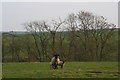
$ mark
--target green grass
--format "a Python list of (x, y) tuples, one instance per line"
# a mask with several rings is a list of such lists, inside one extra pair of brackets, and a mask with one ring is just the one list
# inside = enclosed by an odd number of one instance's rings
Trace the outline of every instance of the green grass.
[(60, 66), (58, 70), (53, 70), (53, 69), (51, 70), (49, 66), (49, 63), (47, 62), (32, 62), (30, 63), (3, 63), (3, 78), (117, 78), (118, 76), (118, 63), (116, 62), (66, 62), (63, 69), (60, 69)]

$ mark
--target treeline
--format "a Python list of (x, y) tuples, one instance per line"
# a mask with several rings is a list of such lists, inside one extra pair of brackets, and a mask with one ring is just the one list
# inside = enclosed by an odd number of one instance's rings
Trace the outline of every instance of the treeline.
[(32, 21), (28, 23), (24, 23), (24, 25), (26, 28), (27, 32), (23, 34), (18, 34), (12, 31), (12, 32), (7, 33), (3, 33), (3, 38), (2, 51), (3, 55), (2, 56), (3, 62), (26, 62), (41, 61), (39, 62), (46, 61), (50, 61), (51, 58), (53, 54), (59, 54), (61, 59), (63, 60), (70, 61), (116, 61), (119, 59), (117, 58), (118, 52), (118, 32), (116, 28), (115, 30), (115, 25), (113, 24), (108, 23), (106, 19), (102, 16), (97, 16), (91, 13), (82, 11), (75, 14), (69, 14), (67, 18), (64, 20), (59, 19), (59, 21), (56, 21), (52, 20), (50, 24), (50, 22), (42, 21)]

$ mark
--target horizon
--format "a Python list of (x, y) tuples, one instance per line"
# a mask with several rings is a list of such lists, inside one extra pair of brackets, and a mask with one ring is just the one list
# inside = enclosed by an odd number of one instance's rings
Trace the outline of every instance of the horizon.
[[(6, 33), (13, 32), (29, 32), (26, 30), (27, 31), (23, 30), (25, 31), (19, 31), (15, 30), (17, 31), (0, 31), (1, 32), (8, 32)], [(116, 27), (113, 29), (120, 29), (120, 27)], [(62, 32), (60, 31), (55, 31), (58, 32)], [(47, 32), (46, 30), (45, 32)], [(64, 30), (63, 32), (65, 32)]]

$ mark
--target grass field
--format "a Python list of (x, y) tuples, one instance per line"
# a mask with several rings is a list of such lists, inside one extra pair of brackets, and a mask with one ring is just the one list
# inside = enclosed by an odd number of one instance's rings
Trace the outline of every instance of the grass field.
[(60, 69), (60, 66), (58, 70), (51, 70), (49, 66), (49, 63), (47, 62), (32, 62), (30, 63), (3, 63), (3, 68), (2, 66), (3, 74), (3, 78), (117, 78), (118, 76), (118, 63), (116, 62), (66, 62), (63, 69)]

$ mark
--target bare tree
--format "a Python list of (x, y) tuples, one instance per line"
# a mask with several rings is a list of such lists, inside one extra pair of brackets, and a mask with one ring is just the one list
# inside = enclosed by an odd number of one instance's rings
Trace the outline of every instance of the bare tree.
[(93, 48), (92, 50), (90, 45), (91, 43), (91, 30), (92, 28), (90, 27), (93, 27), (94, 21), (94, 15), (91, 13), (82, 11), (77, 14), (78, 24), (79, 25), (78, 28), (78, 35), (77, 35), (81, 40), (83, 44), (83, 48), (84, 46), (83, 51), (83, 55), (87, 58), (91, 57), (92, 58), (94, 59), (95, 54), (94, 56), (93, 52)]
[[(113, 32), (115, 25), (113, 24), (109, 24), (106, 20), (108, 19), (106, 19), (102, 16), (96, 16), (91, 13), (82, 11), (83, 12), (79, 12), (78, 15), (78, 20), (81, 22), (79, 22), (80, 24), (79, 29), (82, 29), (84, 34), (84, 40), (85, 42), (84, 47), (86, 54), (87, 52), (87, 44), (89, 44), (89, 41), (87, 41), (91, 38), (89, 37), (91, 32), (94, 39), (95, 39), (96, 46), (95, 50), (96, 48), (96, 56), (97, 60), (99, 57), (100, 61), (101, 61), (104, 55), (103, 56), (103, 51), (106, 43), (108, 39), (112, 36), (112, 32)], [(99, 49), (101, 50), (98, 50)]]
[(53, 24), (52, 26), (45, 26), (46, 30), (49, 32), (50, 32), (52, 40), (51, 45), (52, 50), (52, 54), (55, 54), (56, 52), (55, 46), (55, 42), (56, 38), (55, 40), (56, 34), (59, 28), (63, 23), (65, 21), (61, 21), (61, 18), (59, 22), (58, 22), (54, 20), (52, 20)]
[[(64, 20), (66, 21), (62, 21), (60, 20), (59, 22), (53, 20), (51, 25), (44, 21), (34, 21), (27, 24), (26, 25), (27, 30), (32, 33), (35, 43), (36, 49), (38, 53), (38, 57), (35, 58), (38, 58), (41, 62), (42, 60), (44, 61), (46, 56), (48, 59), (51, 54), (52, 51), (52, 54), (56, 53), (57, 47), (56, 43), (59, 41), (59, 48), (61, 49), (60, 52), (62, 55), (63, 56), (67, 56), (72, 60), (80, 60), (80, 59), (77, 58), (81, 58), (81, 60), (94, 60), (102, 61), (105, 55), (109, 53), (105, 50), (105, 49), (107, 41), (109, 40), (112, 35), (115, 25), (113, 24), (108, 23), (106, 19), (102, 16), (97, 16), (91, 13), (83, 11), (81, 11), (76, 14), (72, 13), (73, 14), (68, 15), (67, 19)], [(68, 48), (68, 53), (64, 54), (65, 52), (63, 49), (64, 39), (65, 39), (64, 30), (63, 32), (61, 26), (67, 26), (66, 32), (67, 30), (69, 34), (69, 38), (67, 38), (69, 43), (67, 43), (69, 47)], [(46, 44), (50, 42), (50, 48), (52, 49), (49, 49), (49, 55), (48, 53), (47, 48), (49, 44)], [(59, 35), (59, 37), (56, 37), (57, 33), (61, 33)], [(62, 23), (66, 22), (65, 23), (65, 24)]]
[(110, 39), (113, 34), (113, 33), (115, 26), (114, 24), (110, 24), (106, 22), (102, 22), (101, 20), (101, 27), (100, 25), (101, 28), (100, 29), (101, 31), (99, 35), (100, 35), (100, 54), (99, 52), (100, 57), (100, 61), (102, 61), (104, 56), (107, 54), (102, 52), (106, 49), (105, 48), (106, 44), (109, 39)]
[(65, 43), (64, 44), (65, 36), (65, 31), (62, 29), (60, 29), (59, 36), (59, 40), (58, 38), (59, 44), (59, 53), (61, 54), (62, 60), (66, 58), (65, 53), (65, 48), (63, 47)]
[(40, 61), (42, 61), (41, 54), (41, 53), (38, 42), (37, 41), (37, 36), (36, 36), (38, 31), (37, 26), (33, 23), (35, 22), (29, 22), (31, 23), (26, 23), (24, 24), (27, 30), (27, 31), (31, 33), (34, 39), (35, 44), (37, 52), (38, 52), (38, 56), (35, 57)]
[(26, 28), (30, 33), (31, 31), (31, 33), (33, 36), (35, 43), (39, 56), (39, 58), (38, 58), (41, 62), (42, 60), (43, 62), (45, 57), (46, 59), (50, 57), (48, 55), (47, 52), (47, 46), (48, 40), (49, 38), (48, 33), (46, 29), (47, 28), (50, 26), (44, 21), (34, 21), (29, 23), (28, 23), (26, 27)]
[(39, 34), (36, 35), (38, 36), (40, 41), (42, 54), (43, 58), (43, 61), (45, 61), (44, 58), (47, 58), (45, 59), (49, 58), (47, 51), (47, 46), (49, 38), (48, 33), (46, 30), (47, 25), (48, 26), (46, 22), (44, 21), (40, 22), (35, 22), (33, 23), (37, 26)]
[[(69, 43), (68, 55), (72, 55), (71, 57), (71, 59), (73, 55), (75, 57), (72, 58), (76, 59), (76, 44), (75, 43), (76, 37), (77, 25), (78, 27), (76, 19), (76, 15), (72, 13), (73, 14), (69, 14), (66, 20), (66, 23), (68, 28), (67, 28), (69, 32), (70, 30), (69, 39), (70, 42)], [(73, 50), (73, 52), (70, 51)]]

